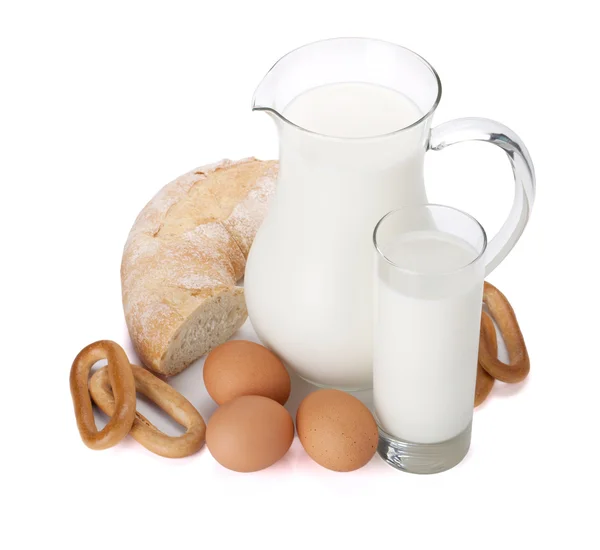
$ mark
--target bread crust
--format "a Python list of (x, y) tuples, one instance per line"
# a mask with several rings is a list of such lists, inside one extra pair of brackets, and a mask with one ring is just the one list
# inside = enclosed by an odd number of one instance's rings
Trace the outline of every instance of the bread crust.
[[(197, 168), (181, 176), (161, 189), (142, 210), (135, 221), (125, 244), (121, 267), (122, 298), (127, 327), (137, 353), (146, 366), (156, 372), (171, 375), (183, 370), (190, 362), (229, 338), (247, 317), (242, 288), (235, 285), (243, 276), (250, 246), (267, 210), (269, 200), (274, 191), (278, 165), (276, 161), (264, 161), (248, 158), (238, 161), (224, 160), (218, 163)], [(203, 313), (212, 300), (223, 314), (223, 307), (231, 309), (228, 326), (218, 322), (211, 330), (211, 345), (194, 342), (197, 357), (186, 360), (184, 364), (170, 364), (179, 351), (168, 347), (181, 341), (188, 319), (202, 323), (207, 314), (198, 316), (199, 307)]]

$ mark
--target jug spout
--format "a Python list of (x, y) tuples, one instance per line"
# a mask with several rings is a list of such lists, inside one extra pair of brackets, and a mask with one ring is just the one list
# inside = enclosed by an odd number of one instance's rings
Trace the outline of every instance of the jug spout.
[(264, 111), (279, 118), (282, 116), (278, 110), (276, 90), (277, 88), (272, 68), (263, 79), (256, 89), (252, 101), (252, 111)]
[(285, 55), (276, 62), (265, 75), (255, 90), (252, 102), (252, 111), (263, 111), (271, 115), (276, 122), (288, 122), (283, 113), (285, 108), (294, 98), (307, 89), (314, 86), (312, 80), (306, 77), (306, 63), (302, 63), (299, 58), (301, 48)]

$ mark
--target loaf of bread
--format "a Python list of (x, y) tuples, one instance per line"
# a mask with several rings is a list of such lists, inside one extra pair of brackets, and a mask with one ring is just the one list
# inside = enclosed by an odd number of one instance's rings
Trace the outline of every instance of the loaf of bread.
[(134, 223), (124, 249), (121, 268), (122, 294), (126, 323), (136, 351), (145, 365), (154, 371), (166, 375), (174, 375), (214, 347), (226, 341), (248, 318), (242, 288), (235, 285), (244, 275), (246, 259), (255, 234), (267, 211), (268, 201), (274, 190), (277, 167), (277, 161), (261, 161), (251, 158), (234, 162), (227, 160), (191, 171), (165, 186), (143, 209)]

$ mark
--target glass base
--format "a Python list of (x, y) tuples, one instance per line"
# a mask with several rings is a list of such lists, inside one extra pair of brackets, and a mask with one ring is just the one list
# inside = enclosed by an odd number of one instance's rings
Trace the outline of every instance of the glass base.
[(386, 463), (397, 469), (410, 473), (421, 474), (430, 474), (442, 472), (455, 466), (461, 462), (466, 455), (470, 447), (472, 423), (470, 423), (465, 430), (453, 438), (442, 442), (429, 444), (408, 442), (394, 437), (387, 433), (379, 426), (379, 434), (378, 453)]

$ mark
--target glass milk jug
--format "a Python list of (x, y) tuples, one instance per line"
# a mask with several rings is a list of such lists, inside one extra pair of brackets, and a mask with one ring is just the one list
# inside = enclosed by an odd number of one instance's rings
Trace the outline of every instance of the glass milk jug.
[(384, 214), (399, 207), (428, 202), (423, 180), (424, 154), (429, 150), (439, 150), (454, 143), (470, 140), (488, 141), (506, 150), (515, 175), (514, 203), (506, 223), (488, 245), (488, 254), (496, 259), (487, 272), (497, 266), (519, 238), (527, 222), (533, 202), (535, 186), (533, 166), (524, 144), (510, 129), (492, 120), (473, 118), (458, 119), (431, 129), (432, 118), (441, 96), (441, 85), (435, 70), (421, 57), (400, 46), (371, 39), (341, 38), (312, 43), (288, 53), (273, 66), (254, 93), (253, 109), (271, 114), (279, 132), (280, 166), (276, 192), (267, 216), (259, 230), (250, 251), (245, 274), (245, 292), (249, 316), (259, 338), (282, 358), (286, 365), (304, 379), (315, 384), (349, 390), (372, 387), (373, 257), (372, 245), (373, 227)]

